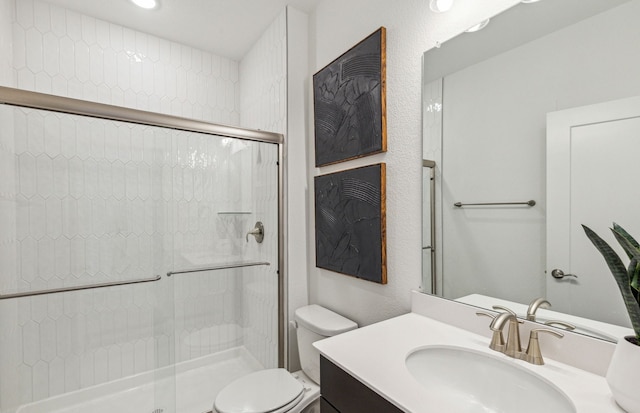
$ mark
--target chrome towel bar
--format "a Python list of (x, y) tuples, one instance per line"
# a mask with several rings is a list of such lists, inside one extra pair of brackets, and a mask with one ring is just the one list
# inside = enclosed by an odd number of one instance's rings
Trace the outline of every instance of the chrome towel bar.
[(171, 277), (172, 275), (181, 274), (209, 271), (216, 270), (238, 268), (244, 267), (259, 266), (268, 266), (271, 264), (268, 262), (241, 262), (239, 263), (233, 263), (204, 267), (199, 267), (167, 272), (166, 276)]
[(77, 286), (56, 288), (52, 289), (39, 290), (28, 292), (24, 292), (0, 295), (0, 300), (34, 296), (43, 295), (66, 292), (101, 288), (133, 284), (152, 282), (160, 280), (162, 276), (158, 275), (151, 278), (140, 279), (127, 281), (118, 281), (94, 284)]
[[(158, 275), (154, 277), (125, 281), (118, 281), (76, 286), (64, 287), (40, 290), (5, 294), (0, 294), (0, 300), (19, 298), (43, 295), (67, 292), (102, 288), (159, 281), (162, 277)], [(264, 265), (269, 266), (270, 262), (246, 262), (244, 263), (233, 263), (207, 267), (203, 267), (167, 272), (167, 276), (171, 276), (175, 274), (180, 274), (205, 271), (245, 267), (258, 266)]]
[(458, 202), (454, 204), (455, 207), (474, 206), (492, 206), (515, 205), (526, 205), (531, 207), (536, 205), (536, 201), (532, 200), (528, 200), (530, 201), (522, 202), (509, 202), (487, 203), (464, 203)]

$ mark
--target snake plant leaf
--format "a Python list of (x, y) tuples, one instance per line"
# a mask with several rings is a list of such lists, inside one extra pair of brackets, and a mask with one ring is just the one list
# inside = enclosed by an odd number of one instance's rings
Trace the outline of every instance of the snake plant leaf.
[(613, 223), (613, 229), (614, 231), (619, 233), (629, 240), (633, 246), (637, 249), (640, 249), (640, 244), (622, 227), (616, 223)]
[(630, 259), (640, 260), (640, 249), (638, 249), (637, 242), (631, 237), (623, 230), (618, 226), (618, 230), (614, 227), (615, 228), (611, 229), (616, 239), (625, 251)]
[(583, 228), (587, 236), (602, 255), (613, 276), (616, 281), (623, 298), (627, 310), (629, 315), (636, 338), (640, 339), (640, 305), (633, 293), (630, 283), (630, 276), (622, 261), (615, 251), (601, 238), (591, 229), (583, 225)]
[(630, 280), (630, 284), (636, 300), (640, 303), (640, 301), (638, 298), (638, 276), (637, 274), (639, 266), (640, 266), (638, 260), (632, 259), (628, 266), (627, 273), (632, 275)]
[(629, 265), (628, 272), (630, 278), (629, 283), (636, 293), (636, 298), (639, 285), (640, 271), (640, 248), (634, 238), (630, 235), (620, 226), (614, 223), (612, 231), (615, 237), (627, 254), (633, 263), (635, 261), (635, 267)]

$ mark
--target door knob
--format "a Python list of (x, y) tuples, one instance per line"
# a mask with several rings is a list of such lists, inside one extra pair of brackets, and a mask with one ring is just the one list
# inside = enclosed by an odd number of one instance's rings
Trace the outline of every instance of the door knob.
[(565, 274), (562, 270), (558, 269), (554, 269), (551, 273), (552, 276), (557, 279), (561, 279), (565, 277), (571, 277), (578, 278), (578, 276), (574, 274)]

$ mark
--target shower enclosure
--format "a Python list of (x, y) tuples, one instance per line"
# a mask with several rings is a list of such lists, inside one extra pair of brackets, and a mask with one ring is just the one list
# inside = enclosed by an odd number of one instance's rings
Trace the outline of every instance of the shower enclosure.
[(153, 113), (0, 87), (0, 229), (0, 413), (106, 412), (193, 413), (209, 412), (217, 391), (237, 377), (259, 369), (284, 366), (285, 343), (282, 229), (282, 135), (217, 125)]

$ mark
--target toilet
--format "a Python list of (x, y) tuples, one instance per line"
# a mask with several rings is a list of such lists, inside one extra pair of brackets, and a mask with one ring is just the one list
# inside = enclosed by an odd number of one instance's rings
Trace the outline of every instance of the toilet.
[(302, 370), (292, 373), (280, 368), (262, 370), (249, 374), (234, 381), (221, 390), (214, 401), (213, 413), (314, 413), (319, 412), (318, 402), (320, 391), (320, 355), (312, 344), (313, 342), (358, 328), (356, 323), (319, 305), (310, 305), (296, 309), (294, 317)]

